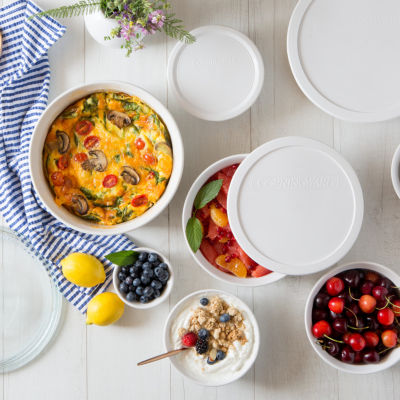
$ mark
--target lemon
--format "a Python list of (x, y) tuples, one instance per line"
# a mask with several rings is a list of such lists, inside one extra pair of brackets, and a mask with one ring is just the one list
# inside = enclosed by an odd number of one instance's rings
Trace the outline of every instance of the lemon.
[(115, 322), (120, 319), (124, 312), (124, 304), (120, 298), (114, 293), (109, 292), (105, 292), (96, 296), (89, 302), (87, 311), (87, 315), (86, 324), (93, 324), (103, 326), (109, 325)]
[(106, 277), (103, 265), (98, 259), (91, 255), (82, 253), (71, 253), (60, 262), (64, 276), (69, 281), (79, 286), (86, 287), (93, 287), (105, 281)]

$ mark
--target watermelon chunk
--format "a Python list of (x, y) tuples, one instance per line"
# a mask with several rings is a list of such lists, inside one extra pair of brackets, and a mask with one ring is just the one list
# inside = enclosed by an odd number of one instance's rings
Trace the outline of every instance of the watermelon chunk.
[(203, 239), (201, 244), (200, 246), (200, 250), (203, 255), (212, 265), (216, 266), (216, 265), (215, 261), (218, 256), (217, 252), (208, 239)]
[(221, 190), (218, 195), (217, 198), (218, 203), (226, 210), (227, 208), (227, 195)]
[(249, 257), (239, 245), (238, 246), (238, 253), (239, 257), (241, 260), (245, 265), (247, 269), (250, 269), (257, 266), (257, 263)]
[(220, 172), (218, 174), (218, 179), (222, 179), (223, 181), (223, 182), (222, 186), (221, 191), (223, 191), (227, 196), (229, 188), (232, 178), (233, 177), (229, 177), (224, 174)]
[(218, 234), (218, 226), (214, 223), (212, 219), (209, 220), (209, 225), (208, 230), (207, 237), (212, 240), (216, 239), (216, 238)]
[(259, 265), (258, 265), (252, 270), (251, 275), (252, 277), (256, 278), (264, 276), (272, 272), (273, 271), (268, 270), (268, 269), (263, 267)]
[(232, 177), (236, 171), (239, 165), (240, 164), (233, 164), (233, 165), (226, 167), (223, 170), (222, 168), (222, 173), (223, 173), (228, 177)]

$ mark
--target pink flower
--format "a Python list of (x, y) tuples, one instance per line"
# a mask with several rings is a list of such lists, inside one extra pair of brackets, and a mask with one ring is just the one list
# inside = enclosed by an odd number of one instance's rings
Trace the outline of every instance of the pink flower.
[(166, 18), (162, 10), (155, 10), (149, 14), (148, 22), (146, 27), (149, 33), (153, 34), (160, 30), (164, 24), (164, 22)]

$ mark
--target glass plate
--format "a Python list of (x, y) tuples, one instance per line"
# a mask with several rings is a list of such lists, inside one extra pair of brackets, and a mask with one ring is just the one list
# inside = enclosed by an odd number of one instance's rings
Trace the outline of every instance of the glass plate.
[(6, 373), (21, 367), (35, 358), (48, 344), (55, 333), (60, 320), (62, 308), (62, 296), (58, 291), (53, 281), (48, 274), (49, 268), (45, 260), (36, 256), (30, 244), (24, 239), (20, 238), (7, 228), (0, 227), (0, 369), (0, 373)]

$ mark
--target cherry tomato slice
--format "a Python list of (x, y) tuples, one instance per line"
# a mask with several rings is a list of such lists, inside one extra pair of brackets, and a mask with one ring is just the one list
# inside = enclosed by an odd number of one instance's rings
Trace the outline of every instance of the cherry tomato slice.
[(131, 206), (138, 207), (147, 204), (148, 202), (147, 196), (144, 194), (140, 195), (139, 195), (133, 198), (131, 204), (133, 205)]
[(137, 138), (135, 141), (135, 145), (138, 150), (142, 150), (145, 146), (145, 142), (140, 138)]
[(95, 147), (99, 144), (100, 139), (96, 136), (89, 136), (84, 140), (84, 144), (85, 148), (90, 149), (91, 149)]
[(51, 174), (51, 179), (53, 183), (54, 186), (63, 186), (64, 184), (64, 176), (61, 172), (57, 171)]
[(151, 154), (149, 153), (145, 153), (147, 154), (144, 154), (143, 158), (146, 162), (146, 163), (150, 164), (154, 164), (156, 161), (155, 157)]
[(76, 133), (80, 135), (85, 136), (87, 135), (93, 130), (94, 126), (92, 122), (88, 120), (81, 120), (76, 123), (75, 128)]
[(64, 155), (57, 160), (57, 166), (60, 170), (64, 170), (68, 167), (69, 163), (69, 159), (68, 156)]
[(84, 153), (77, 153), (76, 155), (75, 153), (74, 160), (81, 163), (82, 162), (86, 161), (88, 158), (88, 156)]
[(105, 177), (102, 184), (103, 184), (103, 187), (107, 188), (111, 188), (115, 186), (117, 184), (118, 180), (117, 176), (110, 174)]

